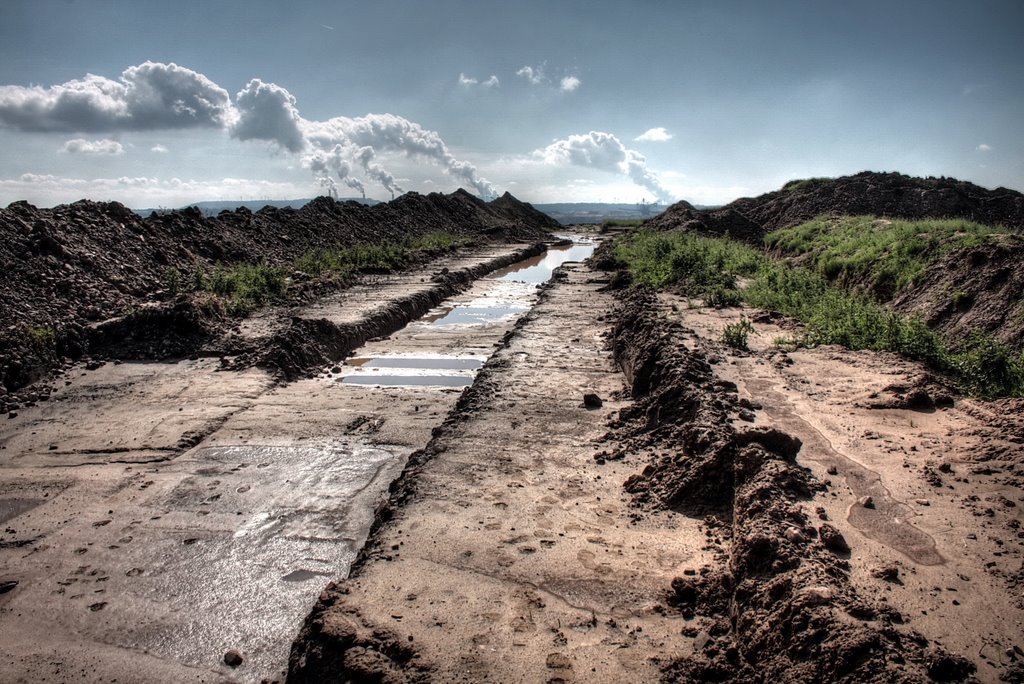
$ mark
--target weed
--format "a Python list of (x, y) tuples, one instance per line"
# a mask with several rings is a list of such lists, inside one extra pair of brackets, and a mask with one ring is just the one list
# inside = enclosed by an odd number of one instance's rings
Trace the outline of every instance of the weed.
[(41, 355), (46, 355), (52, 353), (54, 348), (56, 335), (54, 328), (47, 326), (28, 326), (26, 329), (27, 338), (34, 351)]
[[(781, 312), (804, 323), (804, 333), (792, 343), (802, 346), (837, 344), (852, 349), (887, 350), (897, 352), (954, 376), (967, 391), (986, 396), (1024, 396), (1024, 357), (987, 336), (975, 335), (961, 348), (952, 351), (944, 340), (921, 319), (896, 315), (863, 291), (842, 287), (843, 280), (829, 281), (850, 266), (838, 260), (836, 269), (818, 267), (802, 268), (769, 257), (735, 241), (722, 238), (708, 238), (689, 234), (640, 231), (616, 240), (615, 257), (625, 263), (637, 283), (655, 287), (676, 286), (687, 296), (702, 296), (706, 305), (729, 306), (743, 301), (754, 307)], [(991, 229), (971, 224), (957, 233), (960, 243), (983, 238)], [(898, 286), (906, 272), (897, 266), (893, 269), (879, 268), (873, 276)], [(742, 328), (723, 330), (723, 339), (734, 347), (746, 343)], [(736, 276), (741, 275), (749, 278), (749, 284), (742, 291), (736, 287)], [(938, 222), (944, 230), (956, 225), (963, 227), (968, 222)]]
[(736, 349), (745, 351), (749, 350), (748, 343), (748, 338), (749, 334), (753, 333), (754, 329), (750, 321), (745, 318), (741, 318), (738, 322), (726, 325), (723, 330), (722, 337), (722, 341), (726, 344)]
[(882, 301), (888, 300), (906, 286), (920, 282), (930, 265), (950, 251), (978, 246), (994, 235), (1005, 232), (1003, 228), (993, 228), (962, 219), (892, 220), (868, 216), (820, 216), (801, 225), (775, 231), (763, 239), (769, 249), (783, 256), (807, 256), (813, 267), (827, 279), (866, 290)]

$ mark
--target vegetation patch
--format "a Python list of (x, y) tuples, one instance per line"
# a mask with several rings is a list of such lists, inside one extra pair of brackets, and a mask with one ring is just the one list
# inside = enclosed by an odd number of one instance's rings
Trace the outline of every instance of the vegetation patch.
[(434, 232), (399, 242), (361, 244), (309, 250), (286, 266), (258, 263), (218, 264), (211, 269), (199, 266), (187, 276), (172, 268), (165, 273), (166, 289), (173, 296), (186, 292), (210, 293), (221, 298), (228, 313), (235, 316), (246, 315), (257, 308), (280, 300), (292, 284), (294, 275), (299, 273), (309, 277), (330, 277), (345, 279), (361, 272), (388, 273), (404, 267), (426, 254), (445, 252), (472, 243), (470, 239), (444, 232)]
[(979, 246), (992, 236), (1007, 231), (961, 219), (890, 220), (869, 216), (821, 216), (800, 225), (775, 231), (764, 238), (766, 246), (776, 254), (793, 257), (806, 256), (810, 268), (819, 272), (826, 278), (863, 289), (883, 301), (890, 299), (907, 285), (918, 283), (931, 265), (943, 255), (955, 250)]
[[(686, 233), (639, 231), (618, 239), (614, 257), (626, 265), (635, 283), (660, 288), (672, 285), (689, 295), (702, 295), (707, 305), (745, 302), (751, 306), (781, 312), (804, 323), (804, 331), (786, 343), (803, 346), (838, 344), (849, 348), (898, 352), (954, 376), (966, 391), (983, 396), (1024, 396), (1024, 355), (978, 331), (961, 344), (952, 346), (918, 318), (904, 317), (887, 309), (862, 291), (842, 287), (842, 282), (833, 282), (818, 268), (793, 266), (744, 244), (725, 238), (712, 238)], [(738, 327), (726, 343), (746, 341)], [(738, 288), (737, 276), (746, 278), (746, 288)]]

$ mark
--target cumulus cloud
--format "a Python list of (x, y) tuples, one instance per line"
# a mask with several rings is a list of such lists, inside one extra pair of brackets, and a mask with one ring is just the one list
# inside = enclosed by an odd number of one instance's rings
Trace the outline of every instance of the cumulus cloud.
[(106, 139), (91, 141), (81, 138), (75, 138), (65, 142), (60, 151), (65, 153), (98, 156), (114, 156), (123, 154), (125, 150), (124, 146), (119, 142), (114, 140)]
[(460, 72), (458, 80), (459, 84), (465, 87), (469, 87), (478, 84), (478, 80), (474, 78), (467, 77), (465, 74)]
[(150, 151), (154, 153), (165, 154), (169, 152), (169, 150), (166, 146), (161, 144), (157, 144), (150, 148)]
[(977, 151), (984, 152), (988, 152), (992, 150), (992, 148), (989, 144), (982, 143), (977, 146)]
[(663, 127), (656, 127), (647, 130), (642, 134), (633, 139), (634, 141), (647, 142), (662, 142), (670, 140), (673, 136)]
[[(295, 97), (282, 86), (253, 79), (235, 96), (234, 104), (226, 91), (200, 73), (176, 65), (148, 62), (126, 69), (117, 81), (94, 75), (51, 87), (0, 86), (0, 125), (26, 131), (131, 131), (197, 127), (220, 128), (239, 141), (267, 141), (288, 152), (302, 155), (303, 164), (312, 169), (318, 183), (329, 189), (340, 182), (364, 193), (363, 182), (351, 175), (354, 167), (392, 193), (403, 192), (392, 173), (385, 167), (380, 155), (396, 153), (438, 164), (446, 172), (486, 197), (496, 195), (494, 187), (480, 175), (473, 164), (455, 157), (438, 133), (395, 114), (371, 114), (358, 118), (340, 117), (314, 122), (300, 117)], [(87, 154), (116, 154), (120, 144), (113, 141), (94, 141), (78, 138), (65, 144), (67, 152)], [(493, 75), (482, 83), (461, 74), (460, 80), (487, 87), (498, 86), (498, 78)], [(167, 151), (160, 144), (151, 151)]]
[(482, 82), (482, 86), (489, 88), (496, 87), (500, 85), (500, 81), (496, 75), (492, 74), (489, 78)]
[(578, 77), (569, 75), (561, 79), (560, 84), (560, 90), (567, 92), (571, 92), (577, 90), (582, 83)]
[(235, 115), (227, 92), (202, 74), (175, 64), (147, 62), (127, 68), (117, 81), (88, 73), (84, 78), (49, 87), (0, 86), (0, 125), (23, 131), (90, 132), (211, 127), (218, 128), (229, 124)]
[(674, 196), (661, 182), (657, 175), (647, 167), (646, 158), (638, 152), (628, 148), (613, 134), (597, 131), (592, 131), (587, 134), (573, 135), (555, 141), (546, 147), (535, 151), (533, 155), (549, 165), (572, 165), (597, 169), (627, 176), (636, 184), (655, 194), (659, 201), (668, 202), (674, 201)]
[(301, 119), (295, 106), (296, 100), (287, 90), (273, 83), (265, 83), (258, 79), (252, 79), (245, 88), (237, 93), (236, 98), (238, 117), (230, 129), (231, 136), (241, 140), (269, 140), (292, 152), (300, 152), (305, 146), (301, 127)]

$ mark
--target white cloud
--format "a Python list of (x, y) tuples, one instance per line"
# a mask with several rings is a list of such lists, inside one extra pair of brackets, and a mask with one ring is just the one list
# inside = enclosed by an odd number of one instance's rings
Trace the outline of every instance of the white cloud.
[(566, 76), (560, 80), (560, 90), (567, 92), (572, 92), (578, 89), (581, 84), (581, 82), (579, 78), (575, 76)]
[(655, 194), (659, 201), (674, 202), (674, 196), (662, 183), (656, 174), (647, 167), (645, 157), (638, 152), (628, 148), (613, 134), (597, 131), (592, 131), (587, 134), (573, 135), (555, 141), (546, 147), (535, 151), (534, 156), (549, 165), (571, 165), (592, 168), (628, 176), (633, 182)]
[(237, 93), (236, 98), (238, 117), (230, 129), (231, 136), (241, 140), (250, 140), (255, 139), (272, 141), (288, 151), (299, 152), (305, 147), (304, 138), (301, 129), (301, 119), (295, 106), (296, 100), (287, 90), (272, 83), (265, 83), (258, 79), (252, 79), (245, 88)]
[(147, 62), (125, 70), (117, 81), (90, 74), (80, 79), (49, 87), (0, 86), (0, 125), (23, 131), (90, 132), (164, 129), (225, 126), (233, 120), (234, 112), (227, 92), (202, 74), (174, 64)]
[(992, 148), (989, 144), (982, 143), (977, 146), (977, 151), (984, 152), (989, 152), (993, 149)]
[[(359, 118), (337, 117), (321, 122), (301, 118), (294, 97), (283, 87), (253, 78), (235, 97), (235, 105), (226, 91), (201, 74), (176, 65), (148, 62), (125, 70), (118, 81), (94, 75), (53, 87), (0, 86), (0, 125), (27, 131), (101, 130), (128, 131), (194, 127), (208, 127), (226, 131), (233, 139), (271, 142), (284, 151), (302, 155), (302, 163), (312, 170), (318, 183), (331, 190), (338, 181), (362, 191), (364, 183), (352, 175), (353, 168), (361, 168), (366, 177), (393, 193), (403, 192), (393, 174), (383, 165), (399, 155), (437, 164), (452, 177), (486, 197), (496, 194), (494, 186), (481, 176), (473, 163), (456, 158), (438, 133), (395, 114), (370, 114)], [(65, 144), (67, 152), (87, 154), (117, 154), (120, 144), (113, 141), (89, 141), (81, 137)], [(494, 74), (482, 84), (461, 74), (459, 79), (491, 88), (499, 84)], [(160, 144), (151, 151), (167, 150)]]
[(114, 140), (106, 139), (91, 141), (81, 138), (75, 138), (65, 142), (60, 151), (65, 153), (98, 156), (115, 156), (124, 154), (125, 150), (124, 146), (119, 142)]
[(169, 148), (161, 144), (156, 144), (149, 150), (154, 153), (165, 154), (169, 152)]
[(540, 85), (547, 82), (547, 78), (544, 73), (544, 66), (532, 67), (527, 65), (520, 68), (515, 74), (524, 78), (533, 85)]
[(266, 197), (285, 198), (301, 197), (309, 192), (309, 186), (285, 182), (235, 178), (224, 178), (217, 180), (184, 180), (177, 178), (164, 179), (143, 176), (87, 179), (62, 177), (54, 175), (26, 173), (15, 179), (0, 179), (0, 196), (5, 204), (14, 199), (23, 199), (40, 206), (51, 206), (86, 198), (99, 201), (117, 201), (134, 208), (162, 206), (175, 207), (184, 205), (202, 198), (257, 199)]
[(426, 129), (419, 124), (393, 114), (370, 114), (362, 117), (337, 117), (321, 122), (302, 120), (302, 126), (307, 142), (311, 148), (351, 159), (360, 165), (369, 177), (393, 192), (400, 192), (401, 188), (396, 185), (393, 177), (376, 162), (378, 151), (403, 153), (408, 156), (428, 160), (438, 164), (451, 176), (467, 183), (483, 196), (493, 196), (496, 190), (487, 180), (481, 177), (473, 164), (457, 159), (437, 132)]
[(493, 74), (482, 82), (475, 78), (466, 76), (464, 73), (460, 73), (458, 79), (459, 85), (468, 88), (479, 85), (484, 88), (492, 88), (500, 85), (500, 81), (498, 77)]
[(662, 142), (670, 140), (673, 136), (663, 127), (656, 127), (647, 130), (642, 134), (633, 139), (634, 141), (647, 142)]

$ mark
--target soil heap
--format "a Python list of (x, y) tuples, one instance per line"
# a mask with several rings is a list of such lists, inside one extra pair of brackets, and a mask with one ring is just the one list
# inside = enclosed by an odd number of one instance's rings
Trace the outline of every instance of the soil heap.
[(12, 392), (40, 378), (59, 356), (79, 358), (88, 353), (92, 329), (100, 322), (170, 298), (165, 289), (169, 270), (186, 273), (220, 263), (246, 262), (285, 265), (311, 249), (398, 241), (440, 231), (486, 240), (507, 241), (537, 241), (560, 224), (507, 193), (493, 202), (484, 202), (461, 189), (448, 195), (408, 193), (391, 202), (370, 206), (320, 197), (299, 209), (266, 207), (256, 212), (243, 208), (206, 218), (195, 208), (141, 217), (120, 203), (81, 201), (48, 209), (37, 208), (25, 202), (14, 202), (0, 213), (0, 393)]
[(850, 176), (792, 181), (779, 190), (751, 198), (742, 198), (718, 209), (698, 210), (685, 201), (676, 203), (643, 225), (656, 230), (685, 229), (724, 235), (758, 244), (765, 234), (778, 229), (797, 225), (822, 214), (871, 215), (894, 218), (962, 218), (988, 225), (998, 225), (1024, 232), (1024, 194), (1001, 187), (991, 191), (971, 183), (950, 178), (918, 178), (896, 173), (866, 172)]

